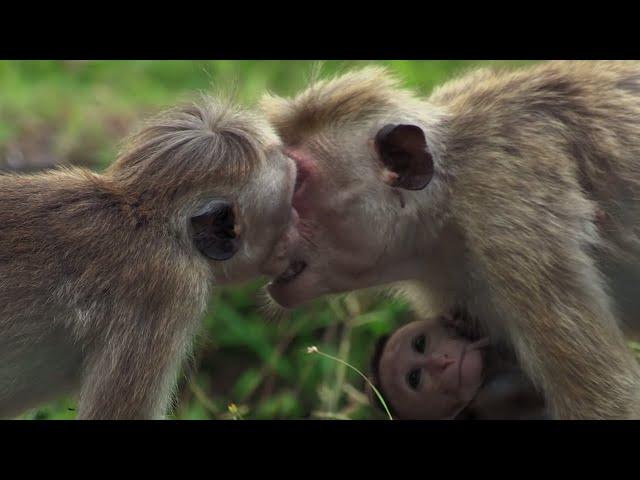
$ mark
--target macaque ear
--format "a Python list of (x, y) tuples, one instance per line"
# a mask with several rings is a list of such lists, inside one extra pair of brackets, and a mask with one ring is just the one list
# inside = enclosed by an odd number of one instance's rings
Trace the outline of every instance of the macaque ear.
[(227, 260), (233, 257), (239, 248), (239, 241), (236, 232), (235, 216), (232, 205), (224, 201), (217, 201), (205, 207), (204, 211), (198, 212), (198, 215), (191, 218), (192, 235), (194, 243), (200, 252), (207, 257), (214, 260), (221, 261)]
[(391, 186), (411, 190), (423, 190), (429, 183), (434, 173), (433, 159), (428, 149), (423, 130), (418, 126), (406, 124), (388, 124), (379, 130), (375, 138), (375, 146), (383, 163), (390, 173), (385, 179)]

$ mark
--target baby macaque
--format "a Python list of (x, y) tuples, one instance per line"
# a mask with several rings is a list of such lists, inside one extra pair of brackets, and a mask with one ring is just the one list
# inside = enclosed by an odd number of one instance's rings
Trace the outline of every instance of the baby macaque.
[(516, 363), (512, 354), (505, 349), (489, 344), (488, 338), (471, 332), (469, 323), (460, 313), (450, 316), (411, 322), (379, 340), (372, 360), (373, 380), (395, 418), (423, 420), (456, 419), (514, 420), (548, 419), (544, 399)]

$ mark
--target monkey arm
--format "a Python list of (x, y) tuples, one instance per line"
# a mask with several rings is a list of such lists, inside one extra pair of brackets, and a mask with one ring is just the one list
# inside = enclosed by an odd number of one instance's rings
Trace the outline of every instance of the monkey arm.
[(494, 315), (510, 338), (520, 363), (528, 375), (544, 392), (553, 415), (562, 419), (630, 418), (640, 416), (640, 368), (626, 345), (611, 308), (610, 301), (593, 259), (587, 253), (577, 226), (571, 222), (533, 223), (536, 214), (518, 216), (518, 221), (529, 222), (507, 229), (490, 229), (497, 223), (518, 222), (505, 211), (502, 218), (483, 223), (491, 230), (485, 230), (482, 240), (476, 239), (474, 252), (477, 277), (488, 290), (487, 319)]
[(548, 418), (543, 399), (530, 382), (518, 368), (508, 368), (492, 375), (484, 384), (470, 406), (474, 419), (533, 419), (540, 420)]

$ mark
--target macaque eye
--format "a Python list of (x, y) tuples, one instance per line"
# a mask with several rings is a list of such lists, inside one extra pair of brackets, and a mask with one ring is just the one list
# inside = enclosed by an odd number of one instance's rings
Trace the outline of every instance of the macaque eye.
[(423, 354), (425, 352), (426, 342), (426, 338), (424, 334), (423, 334), (414, 338), (412, 345), (415, 352)]
[(227, 260), (233, 257), (239, 248), (239, 243), (235, 230), (235, 217), (232, 206), (226, 202), (221, 201), (212, 203), (203, 213), (191, 218), (191, 224), (194, 243), (200, 252), (210, 259), (221, 261)]
[(413, 369), (408, 373), (406, 377), (406, 381), (409, 386), (412, 390), (417, 390), (418, 387), (420, 383), (421, 375), (421, 370), (419, 369)]

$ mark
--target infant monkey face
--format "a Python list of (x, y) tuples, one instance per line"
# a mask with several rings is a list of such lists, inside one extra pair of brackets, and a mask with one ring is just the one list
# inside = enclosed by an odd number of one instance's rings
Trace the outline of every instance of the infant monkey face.
[(429, 319), (410, 323), (395, 331), (387, 342), (380, 358), (379, 371), (381, 386), (386, 398), (396, 411), (399, 417), (405, 419), (445, 419), (454, 417), (473, 397), (482, 383), (483, 358), (479, 350), (467, 348), (473, 343), (456, 335), (439, 320)]

